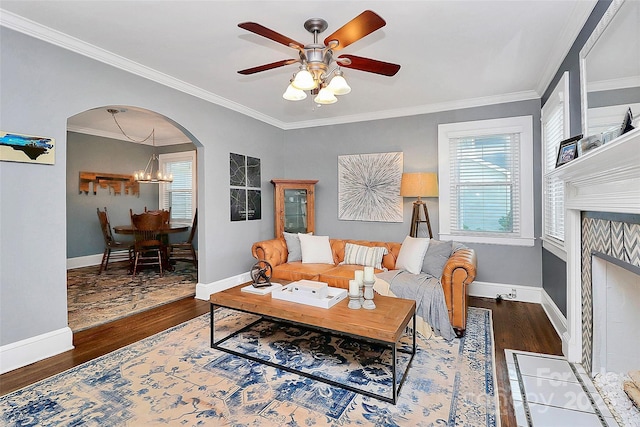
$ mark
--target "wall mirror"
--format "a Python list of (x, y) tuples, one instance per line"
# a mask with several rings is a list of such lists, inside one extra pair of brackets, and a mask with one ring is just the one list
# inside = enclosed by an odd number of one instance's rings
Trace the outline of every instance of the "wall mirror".
[(598, 134), (622, 123), (626, 111), (631, 107), (636, 125), (640, 116), (640, 1), (630, 0), (614, 0), (586, 43), (580, 53), (581, 90), (582, 106), (582, 129), (585, 136)]

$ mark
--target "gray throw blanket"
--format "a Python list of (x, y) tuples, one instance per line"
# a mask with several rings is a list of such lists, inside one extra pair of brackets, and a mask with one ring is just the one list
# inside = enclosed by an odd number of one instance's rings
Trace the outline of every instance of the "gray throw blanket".
[(376, 274), (377, 277), (389, 283), (391, 292), (397, 297), (416, 301), (416, 314), (424, 319), (425, 322), (429, 323), (436, 333), (447, 340), (451, 340), (456, 337), (454, 331), (450, 323), (443, 290), (439, 280), (428, 274), (421, 273), (417, 275), (412, 274), (403, 270), (392, 270)]

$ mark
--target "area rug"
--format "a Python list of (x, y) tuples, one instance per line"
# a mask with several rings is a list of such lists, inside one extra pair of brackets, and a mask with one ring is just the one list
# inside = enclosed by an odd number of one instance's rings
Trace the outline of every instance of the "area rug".
[[(365, 396), (215, 350), (210, 349), (209, 314), (205, 315), (7, 395), (0, 397), (0, 424), (10, 426), (62, 425), (115, 426), (166, 425), (195, 426), (200, 425), (223, 426), (426, 426), (441, 425), (498, 426), (493, 335), (490, 310), (469, 308), (467, 333), (464, 338), (451, 341), (418, 338), (418, 349), (396, 405)], [(350, 370), (353, 382), (389, 385), (388, 352), (345, 338), (330, 337), (298, 327), (262, 324), (252, 332), (260, 335), (260, 350), (268, 353), (267, 357), (307, 366), (337, 378)], [(234, 330), (248, 321), (248, 315), (219, 308), (216, 312), (216, 334)], [(255, 347), (257, 343), (240, 338), (234, 345)]]
[(144, 270), (136, 274), (135, 278), (127, 273), (126, 265), (120, 263), (110, 264), (108, 270), (99, 275), (97, 266), (67, 270), (67, 281), (68, 321), (72, 331), (76, 332), (115, 320), (171, 302), (194, 295), (197, 282), (197, 268), (191, 263), (177, 261), (173, 271), (165, 271), (161, 278), (157, 269)]

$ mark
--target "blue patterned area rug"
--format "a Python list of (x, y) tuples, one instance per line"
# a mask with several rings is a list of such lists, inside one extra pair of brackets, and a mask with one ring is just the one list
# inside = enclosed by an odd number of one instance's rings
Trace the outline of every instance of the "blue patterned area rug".
[[(215, 426), (424, 426), (443, 425), (498, 426), (493, 331), (490, 310), (469, 308), (466, 337), (448, 342), (441, 339), (418, 339), (418, 350), (395, 405), (211, 349), (209, 315), (205, 315), (0, 398), (0, 424), (10, 426), (98, 425), (103, 426), (177, 425), (184, 426), (208, 425)], [(390, 388), (390, 352), (374, 345), (264, 321), (224, 344), (260, 354), (266, 359), (276, 360), (369, 389), (378, 391)], [(220, 308), (216, 313), (216, 337), (249, 322), (248, 315)]]

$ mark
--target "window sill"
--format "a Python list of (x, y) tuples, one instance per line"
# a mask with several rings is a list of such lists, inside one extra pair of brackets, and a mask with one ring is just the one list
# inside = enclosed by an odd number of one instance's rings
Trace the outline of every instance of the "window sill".
[(497, 237), (475, 236), (462, 235), (444, 234), (439, 234), (440, 240), (473, 243), (504, 245), (515, 246), (534, 247), (536, 238), (517, 238)]

